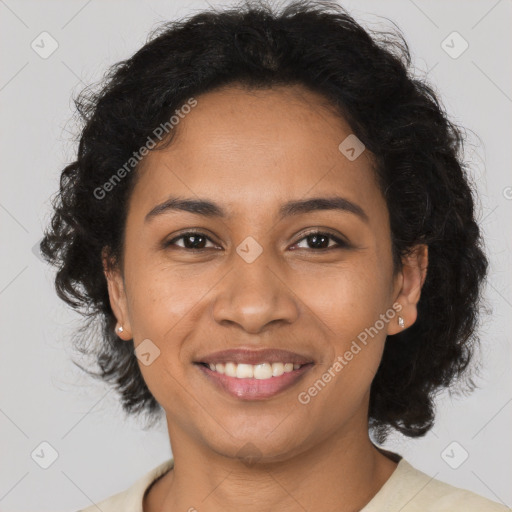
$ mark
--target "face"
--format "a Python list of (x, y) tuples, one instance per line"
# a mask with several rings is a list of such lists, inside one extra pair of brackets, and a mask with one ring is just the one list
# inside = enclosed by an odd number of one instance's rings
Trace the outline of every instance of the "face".
[[(380, 361), (386, 336), (400, 331), (393, 305), (397, 303), (407, 326), (413, 323), (423, 277), (413, 257), (397, 274), (393, 270), (388, 210), (375, 178), (370, 154), (365, 150), (356, 158), (338, 147), (352, 132), (346, 122), (327, 108), (322, 98), (300, 86), (250, 91), (232, 86), (197, 97), (197, 104), (179, 123), (174, 141), (165, 149), (152, 152), (145, 158), (128, 206), (123, 270), (107, 273), (112, 308), (124, 331), (121, 336), (147, 354), (138, 363), (149, 389), (166, 412), (170, 432), (185, 434), (203, 448), (232, 457), (250, 445), (265, 460), (283, 459), (309, 449), (333, 435), (367, 435), (367, 413), (370, 386)], [(260, 366), (233, 371), (255, 371), (261, 378), (238, 378), (210, 370), (202, 363), (242, 362), (247, 353), (211, 356), (226, 349), (281, 349), (294, 354), (265, 354)], [(300, 368), (279, 375), (296, 356)], [(268, 378), (269, 369), (277, 374)]]

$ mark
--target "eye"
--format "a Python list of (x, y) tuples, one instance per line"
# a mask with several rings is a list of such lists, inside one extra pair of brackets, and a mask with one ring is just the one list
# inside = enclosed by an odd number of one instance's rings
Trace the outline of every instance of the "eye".
[[(318, 231), (314, 231), (309, 233), (298, 242), (294, 245), (301, 249), (309, 249), (326, 250), (340, 248), (348, 248), (349, 244), (345, 241), (338, 237), (332, 234), (325, 232)], [(305, 247), (300, 245), (304, 240), (307, 245), (309, 245)], [(330, 245), (331, 241), (335, 242), (334, 245)]]
[[(213, 243), (212, 247), (216, 247), (211, 240), (207, 236), (202, 233), (198, 232), (187, 232), (165, 243), (165, 247), (172, 246), (177, 246), (186, 249), (190, 249), (201, 250), (211, 248), (206, 246), (208, 242)], [(182, 244), (178, 244), (177, 241), (180, 241), (183, 240)]]
[[(348, 243), (342, 239), (328, 232), (314, 231), (309, 233), (297, 242), (293, 247), (301, 249), (314, 249), (318, 251), (322, 251), (339, 248), (346, 248), (350, 247)], [(208, 236), (200, 232), (186, 232), (165, 243), (165, 247), (174, 246), (189, 250), (194, 250), (198, 251), (217, 247)], [(308, 246), (300, 246), (305, 243)], [(208, 243), (212, 244), (208, 248)]]

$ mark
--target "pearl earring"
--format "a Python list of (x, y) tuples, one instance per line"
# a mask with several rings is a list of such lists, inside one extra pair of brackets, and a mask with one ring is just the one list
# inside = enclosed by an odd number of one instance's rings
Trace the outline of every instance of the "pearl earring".
[(116, 328), (116, 331), (120, 333), (124, 331), (123, 327), (121, 326), (120, 326)]
[(398, 322), (399, 326), (403, 329), (405, 326), (404, 320), (403, 317), (399, 316), (398, 317)]

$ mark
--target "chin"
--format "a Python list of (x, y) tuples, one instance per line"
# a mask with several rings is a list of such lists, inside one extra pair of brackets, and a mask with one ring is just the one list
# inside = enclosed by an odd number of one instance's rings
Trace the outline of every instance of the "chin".
[(206, 440), (210, 450), (224, 457), (236, 459), (249, 466), (276, 463), (288, 460), (299, 454), (307, 449), (305, 438), (297, 439), (296, 432), (291, 432), (283, 429), (283, 431), (263, 429), (259, 430), (253, 428), (250, 432), (246, 431), (242, 433), (238, 432), (231, 437), (227, 434), (213, 438), (208, 436)]

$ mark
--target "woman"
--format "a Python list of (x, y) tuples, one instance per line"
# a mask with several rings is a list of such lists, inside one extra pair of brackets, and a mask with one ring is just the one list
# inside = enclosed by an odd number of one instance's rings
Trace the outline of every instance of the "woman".
[(361, 511), (500, 511), (508, 508), (426, 476), (400, 456), (377, 447), (393, 429), (413, 438), (424, 435), (434, 425), (433, 396), (465, 376), (475, 342), (480, 290), (487, 271), (469, 180), (459, 156), (463, 139), (427, 83), (411, 77), (408, 47), (400, 36), (368, 33), (334, 2), (296, 2), (278, 11), (259, 3), (228, 10), (203, 12), (183, 21), (167, 24), (131, 58), (114, 67), (99, 92), (83, 94), (77, 104), (85, 120), (76, 161), (64, 169), (52, 223), (41, 245), (47, 260), (59, 266), (55, 284), (60, 297), (102, 325), (103, 339), (88, 351), (97, 357), (99, 376), (117, 387), (126, 413), (165, 414), (173, 456), (120, 493), (86, 509), (107, 511), (272, 511), (332, 510)]

